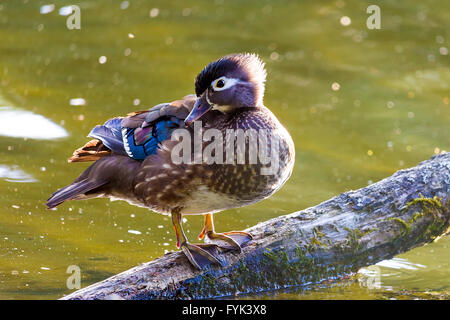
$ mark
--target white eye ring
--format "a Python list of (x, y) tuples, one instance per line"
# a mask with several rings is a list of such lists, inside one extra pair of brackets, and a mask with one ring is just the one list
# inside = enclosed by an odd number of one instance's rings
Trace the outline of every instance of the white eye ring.
[[(239, 82), (239, 80), (234, 78), (228, 78), (224, 76), (223, 76), (219, 78), (213, 81), (212, 80), (211, 86), (214, 91), (222, 91), (229, 88)], [(222, 81), (224, 85), (221, 87), (219, 87), (217, 86), (220, 81)]]

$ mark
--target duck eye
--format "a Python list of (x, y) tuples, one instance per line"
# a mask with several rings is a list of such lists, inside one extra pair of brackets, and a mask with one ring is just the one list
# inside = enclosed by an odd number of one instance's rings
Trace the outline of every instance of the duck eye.
[(212, 86), (213, 90), (221, 91), (222, 90), (226, 89), (228, 87), (227, 84), (227, 79), (224, 79), (224, 77), (220, 77), (222, 78), (217, 79), (212, 82)]
[(224, 76), (223, 76), (211, 82), (211, 87), (213, 91), (222, 91), (227, 89), (239, 82), (239, 80), (234, 78), (228, 78)]
[(218, 88), (222, 88), (226, 85), (225, 84), (224, 80), (220, 79), (221, 80), (217, 81), (216, 86)]

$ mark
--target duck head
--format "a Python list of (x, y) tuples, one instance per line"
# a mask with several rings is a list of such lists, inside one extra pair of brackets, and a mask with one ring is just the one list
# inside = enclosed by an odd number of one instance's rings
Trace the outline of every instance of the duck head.
[(223, 113), (233, 113), (238, 109), (244, 107), (254, 107), (262, 105), (264, 93), (266, 76), (266, 71), (263, 63), (256, 54), (244, 53), (246, 54), (234, 54), (223, 57), (207, 65), (198, 75), (195, 82), (195, 90), (198, 98), (191, 112), (185, 120), (185, 125), (188, 126), (194, 121), (199, 119), (210, 110), (217, 110)]

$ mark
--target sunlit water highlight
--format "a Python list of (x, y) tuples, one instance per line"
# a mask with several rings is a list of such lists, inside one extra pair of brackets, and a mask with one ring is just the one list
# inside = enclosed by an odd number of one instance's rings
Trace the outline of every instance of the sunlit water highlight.
[(5, 181), (12, 182), (23, 183), (36, 182), (37, 180), (22, 170), (17, 167), (19, 166), (12, 165), (14, 166), (0, 165), (0, 179), (4, 179)]
[(0, 106), (0, 135), (9, 137), (18, 138), (44, 139), (49, 140), (67, 137), (68, 135), (67, 131), (62, 127), (42, 116), (29, 111), (18, 109), (8, 106)]

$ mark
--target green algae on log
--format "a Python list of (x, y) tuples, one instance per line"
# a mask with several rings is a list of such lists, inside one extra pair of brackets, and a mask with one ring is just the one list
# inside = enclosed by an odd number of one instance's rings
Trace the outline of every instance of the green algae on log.
[(136, 267), (68, 295), (61, 299), (200, 299), (229, 296), (304, 285), (338, 278), (357, 271), (361, 267), (367, 266), (438, 239), (450, 231), (450, 153), (437, 155), (413, 168), (398, 171), (390, 177), (361, 189), (344, 193), (314, 207), (266, 221), (246, 230), (255, 237), (240, 253), (224, 252), (223, 256), (227, 263), (223, 268), (214, 267), (199, 272), (193, 268), (181, 252), (171, 252), (155, 260)]

